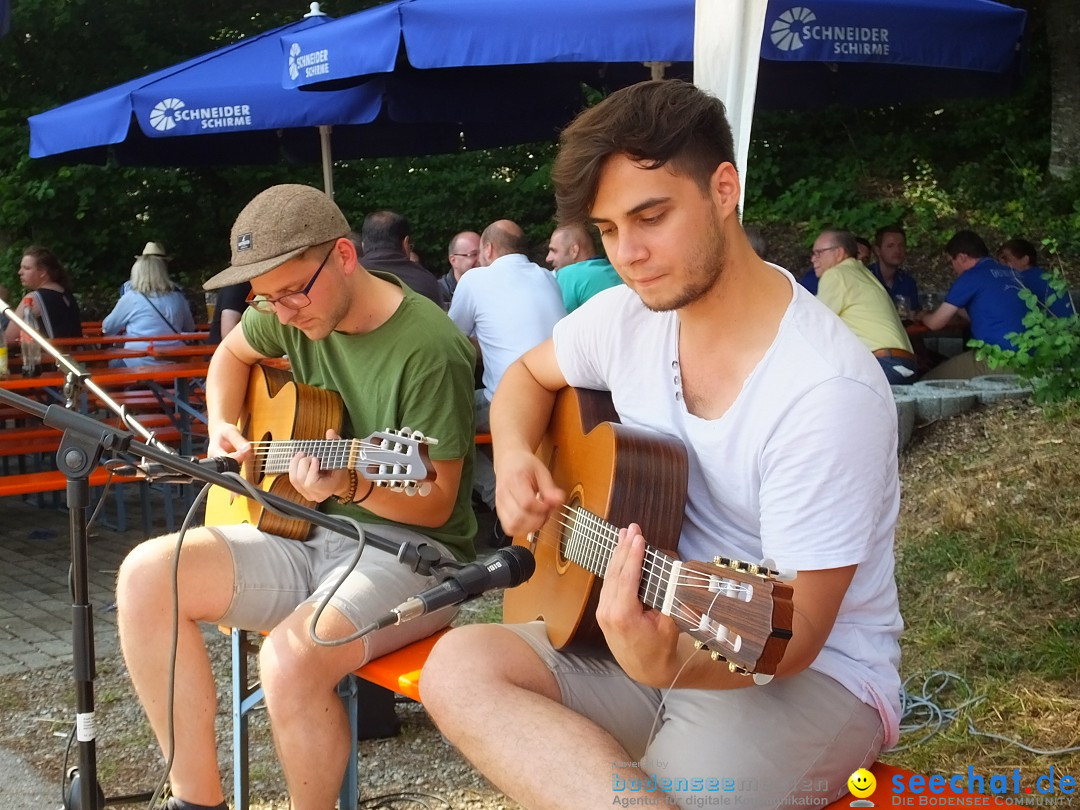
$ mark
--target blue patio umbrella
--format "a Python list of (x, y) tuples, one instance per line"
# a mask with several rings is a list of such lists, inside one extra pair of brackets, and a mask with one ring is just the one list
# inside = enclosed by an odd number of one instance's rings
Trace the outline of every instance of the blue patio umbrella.
[[(609, 73), (619, 64), (654, 62), (689, 63), (693, 59), (695, 0), (449, 0), (397, 0), (344, 17), (317, 29), (284, 36), (283, 84), (287, 87), (333, 87), (335, 82), (408, 69), (429, 70), (502, 66), (509, 80), (514, 76), (505, 66), (604, 63)], [(1001, 87), (1003, 76), (1017, 70), (1027, 12), (988, 0), (769, 0), (760, 52), (762, 62), (758, 91), (759, 106), (776, 108), (821, 103), (823, 98), (889, 101), (929, 97), (954, 88), (964, 93)], [(791, 66), (813, 66), (813, 71), (792, 72)], [(647, 78), (649, 72), (638, 67), (637, 78)], [(894, 72), (866, 69), (889, 66)]]
[(324, 26), (330, 19), (324, 16), (312, 16), (248, 38), (200, 56), (30, 117), (30, 156), (37, 158), (60, 155), (69, 162), (103, 163), (110, 156), (125, 165), (228, 165), (275, 162), (284, 157), (309, 163), (322, 159), (327, 192), (332, 191), (330, 172), (331, 143), (336, 157), (444, 152), (459, 148), (460, 136), (457, 125), (433, 123), (421, 127), (399, 126), (388, 128), (379, 121), (383, 101), (378, 91), (361, 88), (318, 94), (302, 94), (280, 86), (280, 37)]

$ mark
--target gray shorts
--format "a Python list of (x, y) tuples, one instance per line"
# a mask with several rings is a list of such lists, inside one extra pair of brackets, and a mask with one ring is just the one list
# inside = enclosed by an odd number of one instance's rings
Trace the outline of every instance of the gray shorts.
[[(826, 675), (810, 670), (760, 686), (729, 690), (676, 689), (665, 692), (631, 681), (610, 656), (585, 656), (553, 650), (541, 621), (519, 625), (504, 625), (528, 643), (552, 672), (560, 688), (563, 704), (607, 730), (629, 754), (629, 763), (612, 763), (612, 799), (632, 799), (654, 785), (684, 808), (730, 805), (769, 808), (791, 803), (825, 805), (847, 793), (847, 778), (860, 767), (869, 767), (881, 749), (884, 733), (878, 712)], [(655, 784), (638, 785), (624, 773), (627, 767), (639, 767)]]
[[(252, 631), (269, 631), (303, 604), (316, 605), (332, 591), (336, 582), (352, 562), (358, 541), (316, 526), (307, 542), (296, 541), (263, 532), (249, 524), (228, 526), (206, 527), (228, 547), (234, 563), (234, 582), (232, 602), (219, 623)], [(355, 567), (329, 599), (329, 603), (360, 629), (402, 602), (437, 583), (436, 577), (418, 575), (393, 556), (368, 544)], [(357, 666), (428, 635), (451, 622), (458, 609), (451, 607), (365, 635), (365, 657)], [(401, 527), (371, 524), (364, 527), (394, 542), (425, 542), (440, 550), (445, 559), (454, 559), (444, 546), (423, 535)]]

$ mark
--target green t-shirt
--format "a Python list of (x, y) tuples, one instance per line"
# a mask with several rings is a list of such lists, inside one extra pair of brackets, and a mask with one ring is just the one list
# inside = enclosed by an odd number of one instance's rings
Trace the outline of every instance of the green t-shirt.
[(327, 514), (346, 514), (362, 522), (404, 525), (446, 544), (460, 561), (473, 560), (476, 522), (471, 503), (475, 435), (473, 390), (474, 348), (441, 308), (403, 285), (390, 274), (372, 274), (402, 287), (405, 298), (389, 320), (370, 333), (353, 335), (334, 332), (323, 340), (311, 341), (298, 329), (283, 325), (276, 316), (248, 308), (242, 320), (245, 337), (256, 351), (268, 357), (288, 356), (296, 381), (338, 393), (343, 400), (345, 413), (342, 434), (345, 438), (363, 437), (388, 428), (412, 428), (439, 441), (428, 449), (431, 460), (465, 458), (455, 506), (447, 522), (436, 529), (396, 523), (366, 510), (362, 505), (340, 505), (332, 497), (318, 507)]

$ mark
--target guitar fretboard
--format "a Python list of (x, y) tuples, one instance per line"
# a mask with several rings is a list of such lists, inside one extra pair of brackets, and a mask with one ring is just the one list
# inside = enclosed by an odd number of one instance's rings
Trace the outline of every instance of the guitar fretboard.
[(325, 440), (295, 440), (275, 441), (256, 444), (256, 453), (262, 464), (264, 472), (270, 475), (287, 473), (291, 459), (299, 452), (316, 457), (322, 470), (333, 470), (355, 467), (361, 450), (361, 442), (356, 439)]
[[(618, 528), (592, 513), (579, 507), (567, 509), (567, 532), (561, 540), (563, 556), (601, 578), (605, 576), (608, 563), (618, 540)], [(646, 551), (641, 582), (639, 586), (639, 599), (649, 607), (661, 609), (664, 605), (675, 559), (649, 546)]]

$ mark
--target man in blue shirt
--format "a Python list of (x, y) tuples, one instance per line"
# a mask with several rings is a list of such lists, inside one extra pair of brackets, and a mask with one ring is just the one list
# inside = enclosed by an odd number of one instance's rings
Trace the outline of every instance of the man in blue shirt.
[[(999, 250), (998, 257), (1001, 262), (1015, 270), (1022, 279), (1024, 284), (1036, 294), (1042, 302), (1046, 303), (1053, 291), (1049, 284), (1050, 274), (1038, 265), (1037, 251), (1033, 243), (1026, 239), (1014, 238), (1005, 242)], [(1047, 306), (1050, 312), (1059, 317), (1068, 317), (1076, 312), (1070, 295), (1066, 293)]]
[(878, 229), (875, 235), (875, 252), (878, 260), (868, 265), (868, 269), (884, 286), (893, 300), (898, 303), (898, 309), (902, 309), (898, 296), (902, 297), (907, 309), (912, 313), (921, 309), (921, 302), (916, 281), (909, 271), (902, 266), (906, 257), (906, 233), (900, 225), (889, 225)]
[[(1025, 285), (1017, 271), (992, 259), (983, 239), (970, 230), (960, 230), (950, 239), (946, 247), (956, 278), (945, 297), (945, 302), (931, 313), (919, 313), (921, 321), (932, 331), (944, 327), (956, 313), (963, 311), (971, 323), (973, 338), (1007, 349), (1015, 349), (1015, 345), (1005, 335), (1026, 331), (1022, 321), (1029, 310), (1019, 295)], [(992, 369), (983, 361), (976, 360), (974, 350), (969, 350), (949, 359), (926, 374), (922, 379), (965, 379), (991, 373)]]

